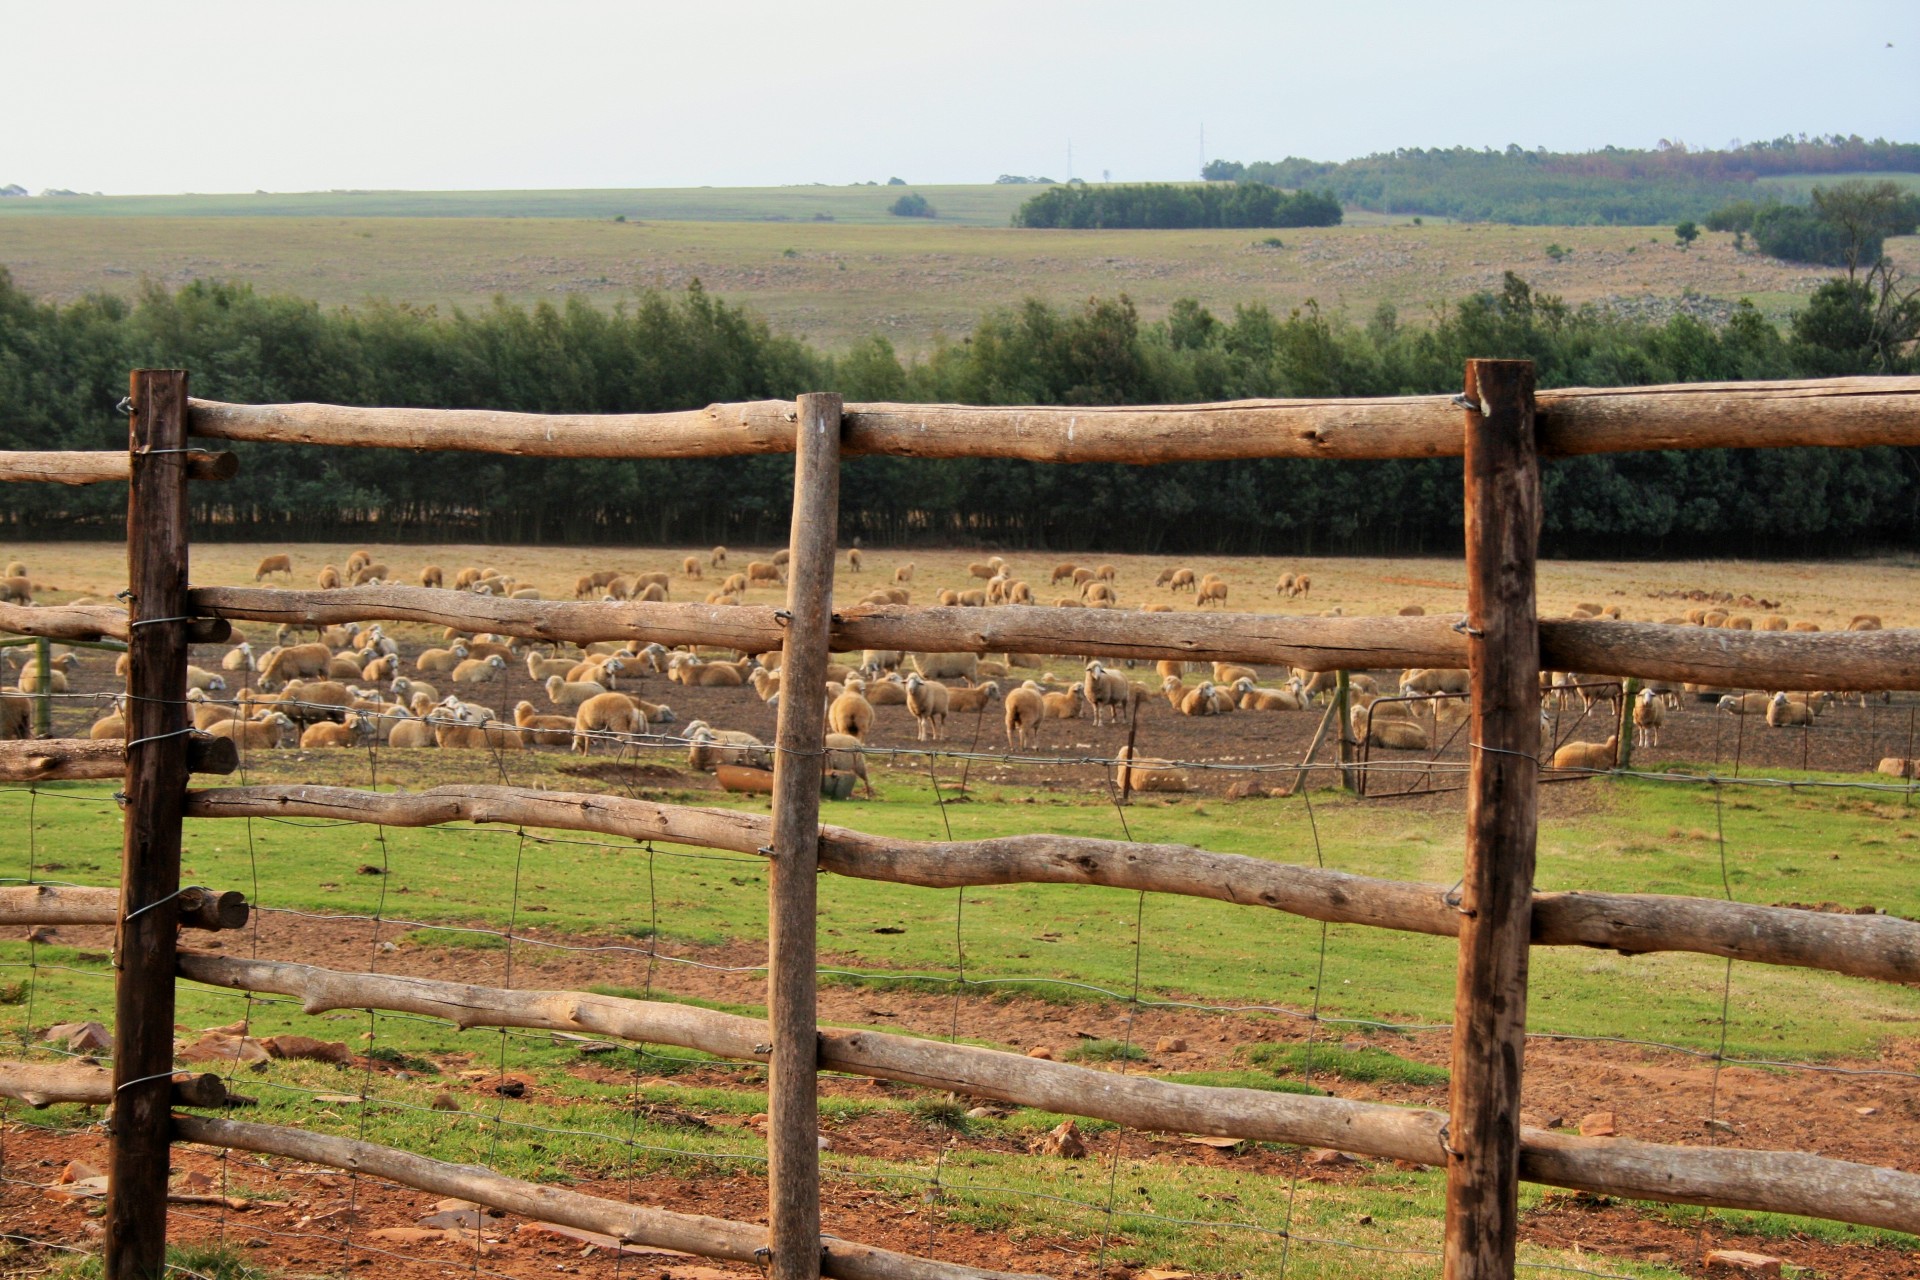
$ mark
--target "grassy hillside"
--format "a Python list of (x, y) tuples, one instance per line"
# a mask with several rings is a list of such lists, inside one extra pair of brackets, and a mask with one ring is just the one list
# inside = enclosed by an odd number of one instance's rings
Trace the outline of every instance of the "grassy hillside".
[[(1193, 297), (1225, 315), (1237, 304), (1263, 303), (1283, 313), (1311, 299), (1361, 318), (1391, 301), (1406, 322), (1420, 323), (1428, 306), (1498, 287), (1507, 269), (1573, 302), (1616, 302), (1637, 310), (1748, 297), (1777, 318), (1798, 304), (1829, 272), (1736, 253), (1729, 236), (1709, 235), (1685, 253), (1675, 247), (1669, 228), (1561, 228), (1411, 224), (1403, 218), (1282, 233), (1283, 248), (1263, 246), (1266, 235), (1240, 231), (1047, 231), (882, 218), (876, 223), (628, 221), (563, 217), (157, 217), (3, 216), (22, 201), (0, 201), (0, 259), (23, 289), (65, 302), (93, 290), (131, 295), (145, 277), (171, 286), (202, 278), (236, 279), (336, 306), (378, 296), (423, 305), (478, 307), (498, 295), (518, 303), (580, 295), (607, 306), (641, 288), (680, 289), (697, 276), (711, 290), (764, 314), (774, 326), (835, 350), (874, 332), (911, 351), (969, 332), (981, 312), (1034, 295), (1063, 305), (1124, 291), (1153, 319), (1181, 297)], [(818, 199), (877, 199), (865, 188), (828, 190)], [(1893, 242), (1895, 257), (1914, 258), (1912, 242)]]

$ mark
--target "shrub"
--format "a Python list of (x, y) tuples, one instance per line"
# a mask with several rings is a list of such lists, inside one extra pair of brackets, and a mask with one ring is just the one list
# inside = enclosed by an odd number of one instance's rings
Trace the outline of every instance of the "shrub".
[(938, 213), (920, 193), (910, 192), (901, 196), (890, 206), (889, 211), (893, 216), (906, 217), (936, 218)]

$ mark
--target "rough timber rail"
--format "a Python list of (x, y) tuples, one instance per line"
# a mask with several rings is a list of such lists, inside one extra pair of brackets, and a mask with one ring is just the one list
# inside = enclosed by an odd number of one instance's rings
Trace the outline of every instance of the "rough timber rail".
[[(1446, 395), (1373, 399), (1281, 400), (1122, 408), (990, 407), (878, 403), (845, 405), (843, 453), (926, 457), (993, 457), (1048, 462), (1156, 463), (1274, 457), (1365, 459), (1460, 457), (1464, 450), (1459, 404)], [(204, 438), (587, 458), (682, 458), (794, 452), (796, 410), (792, 401), (754, 401), (669, 413), (617, 415), (541, 415), (482, 410), (388, 409), (308, 404), (238, 405), (195, 399), (190, 405), (190, 432)], [(1538, 446), (1543, 457), (1652, 450), (1808, 446), (1920, 445), (1920, 377), (1843, 379), (1544, 391), (1537, 396)]]

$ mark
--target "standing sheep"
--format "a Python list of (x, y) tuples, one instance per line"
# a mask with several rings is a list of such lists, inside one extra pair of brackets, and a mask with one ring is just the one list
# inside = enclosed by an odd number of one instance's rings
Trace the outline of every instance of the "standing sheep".
[(902, 566), (897, 567), (894, 574), (894, 582), (898, 584), (906, 584), (911, 582), (914, 574), (914, 564), (910, 562)]
[(286, 553), (265, 556), (257, 566), (255, 576), (256, 583), (262, 581), (269, 575), (277, 572), (284, 573), (291, 579), (293, 572), (291, 560)]
[(684, 576), (691, 578), (703, 578), (703, 573), (701, 564), (697, 556), (688, 556), (683, 559), (682, 570)]
[(644, 735), (648, 728), (648, 717), (638, 701), (624, 694), (604, 692), (585, 699), (577, 704), (572, 742), (573, 752), (589, 755), (595, 737), (612, 737), (617, 741), (626, 737)]
[(1225, 582), (1217, 579), (1211, 579), (1199, 587), (1197, 597), (1197, 606), (1203, 607), (1212, 601), (1224, 609), (1228, 596), (1228, 587)]
[(847, 561), (849, 572), (858, 573), (862, 571), (862, 552), (857, 548), (850, 548), (847, 553)]
[(938, 740), (944, 736), (944, 727), (949, 708), (950, 696), (946, 686), (925, 679), (917, 672), (906, 679), (906, 707), (917, 721), (917, 740)]
[(1010, 691), (1006, 696), (1004, 718), (1009, 751), (1027, 747), (1037, 747), (1040, 725), (1046, 717), (1046, 708), (1043, 693), (1038, 689), (1023, 685)]
[(833, 700), (827, 711), (827, 726), (832, 732), (863, 740), (872, 727), (875, 713), (872, 705), (863, 695), (864, 685), (858, 681), (850, 681), (846, 691)]
[(420, 570), (419, 579), (422, 588), (444, 588), (444, 572), (441, 566), (434, 564), (427, 564)]
[(1632, 715), (1635, 728), (1634, 739), (1636, 746), (1657, 746), (1660, 726), (1663, 722), (1665, 709), (1661, 701), (1659, 692), (1652, 687), (1642, 688), (1636, 698)]

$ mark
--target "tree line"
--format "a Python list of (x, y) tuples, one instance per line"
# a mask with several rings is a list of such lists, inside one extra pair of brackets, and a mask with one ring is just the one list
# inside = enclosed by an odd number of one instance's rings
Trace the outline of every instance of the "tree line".
[[(908, 360), (877, 336), (834, 356), (819, 352), (695, 286), (675, 296), (648, 292), (609, 312), (580, 301), (448, 312), (390, 304), (334, 309), (237, 285), (204, 282), (57, 305), (33, 300), (0, 270), (0, 449), (124, 448), (124, 422), (111, 412), (132, 366), (187, 367), (198, 396), (244, 402), (298, 401), (584, 413), (658, 411), (833, 388), (856, 400), (1105, 405), (1291, 396), (1392, 395), (1457, 391), (1468, 357), (1530, 357), (1543, 388), (1913, 371), (1914, 333), (1893, 342), (1874, 330), (1870, 290), (1843, 277), (1827, 284), (1784, 329), (1744, 303), (1719, 327), (1682, 315), (1657, 324), (1569, 306), (1510, 275), (1502, 288), (1438, 308), (1425, 324), (1406, 324), (1389, 305), (1356, 322), (1307, 305), (1285, 314), (1249, 304), (1222, 315), (1189, 300), (1149, 323), (1124, 295), (1065, 308), (1034, 301), (983, 316), (967, 337)], [(1439, 553), (1459, 550), (1462, 512), (1458, 461), (1338, 463), (1286, 459), (1144, 467), (862, 457), (846, 463), (842, 529), (871, 545), (929, 543), (1173, 553)], [(194, 487), (195, 536), (215, 538), (677, 544), (778, 542), (789, 522), (790, 458), (600, 462), (242, 444), (238, 478)], [(1548, 555), (1830, 554), (1915, 545), (1920, 529), (1920, 451), (1884, 449), (1648, 453), (1562, 460), (1547, 467), (1544, 546)], [(0, 537), (124, 536), (124, 489), (9, 484), (0, 495)]]
[(1607, 148), (1585, 153), (1559, 153), (1510, 145), (1501, 150), (1468, 148), (1402, 149), (1337, 163), (1291, 157), (1275, 162), (1211, 161), (1202, 171), (1207, 179), (1263, 183), (1282, 188), (1325, 188), (1346, 206), (1378, 212), (1533, 225), (1656, 225), (1706, 217), (1719, 207), (1754, 198), (1761, 179), (1812, 178), (1867, 172), (1920, 172), (1920, 144), (1836, 135), (1810, 138), (1801, 134), (1719, 150), (1695, 150), (1669, 141), (1654, 149)]
[(1303, 191), (1289, 194), (1256, 182), (1223, 184), (1118, 184), (1057, 186), (1026, 201), (1012, 217), (1016, 227), (1084, 229), (1179, 229), (1183, 228), (1250, 229), (1340, 225), (1343, 215), (1340, 203), (1331, 194)]

